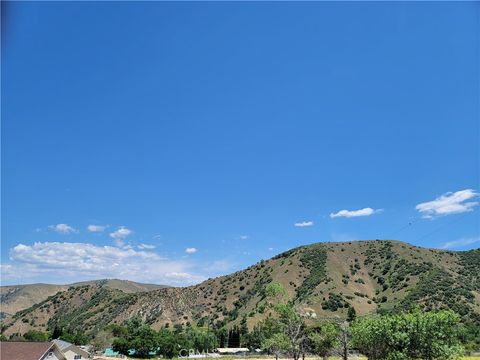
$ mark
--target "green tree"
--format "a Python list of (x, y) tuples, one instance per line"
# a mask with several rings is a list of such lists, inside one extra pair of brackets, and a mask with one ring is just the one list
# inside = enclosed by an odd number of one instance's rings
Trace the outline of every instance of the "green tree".
[(130, 350), (134, 350), (135, 356), (142, 357), (148, 357), (150, 353), (156, 352), (158, 347), (157, 340), (158, 340), (157, 333), (142, 321), (139, 317), (136, 316), (124, 322), (124, 326), (125, 330), (120, 330), (120, 328), (115, 328), (122, 335), (115, 338), (112, 344), (113, 349), (124, 355), (129, 355)]
[(169, 358), (170, 359), (178, 355), (178, 351), (177, 344), (175, 338), (173, 334), (170, 330), (164, 328), (159, 331), (157, 337), (157, 342), (158, 348), (157, 353), (161, 355), (165, 358)]
[(305, 326), (304, 321), (300, 314), (296, 310), (292, 304), (289, 303), (285, 304), (278, 304), (275, 308), (279, 317), (280, 331), (286, 335), (289, 341), (289, 345), (288, 352), (292, 356), (294, 360), (298, 359), (302, 353), (303, 348), (302, 346), (304, 342), (306, 334), (305, 333)]
[(40, 342), (48, 341), (49, 339), (49, 334), (45, 332), (34, 330), (30, 330), (24, 334), (24, 338), (29, 341)]
[(137, 329), (135, 331), (133, 340), (130, 343), (131, 347), (135, 352), (135, 356), (142, 358), (150, 357), (150, 353), (154, 353), (158, 350), (157, 340), (157, 336), (156, 332), (147, 325), (142, 325)]
[(279, 340), (279, 333), (285, 336), (288, 341), (287, 353), (296, 360), (304, 353), (306, 339), (305, 324), (303, 319), (296, 309), (292, 302), (288, 302), (288, 298), (286, 290), (281, 284), (273, 282), (267, 286), (265, 292), (268, 296), (269, 306), (276, 312), (276, 319), (271, 322), (272, 327), (271, 332), (266, 338), (266, 343), (269, 344), (272, 338)]
[(68, 330), (63, 332), (61, 336), (59, 338), (62, 340), (72, 343), (76, 345), (84, 345), (88, 343), (89, 339), (84, 333), (80, 332), (74, 332), (70, 330)]
[(127, 332), (127, 328), (124, 326), (123, 326), (116, 324), (112, 324), (108, 326), (107, 326), (105, 330), (108, 331), (110, 331), (114, 337), (119, 337), (126, 336)]
[(347, 321), (350, 322), (354, 321), (356, 318), (356, 311), (354, 307), (352, 306), (351, 305), (348, 309), (347, 314)]
[(325, 323), (310, 330), (308, 337), (309, 341), (309, 346), (312, 353), (320, 356), (326, 359), (331, 354), (333, 349), (338, 345), (339, 330), (338, 326), (333, 323)]
[(112, 343), (112, 349), (117, 352), (118, 352), (123, 355), (129, 355), (129, 351), (131, 346), (131, 342), (126, 339), (122, 337), (118, 337), (120, 338), (115, 338)]
[(274, 354), (277, 360), (278, 360), (279, 355), (289, 350), (290, 342), (288, 338), (285, 334), (281, 333), (276, 333), (268, 338), (263, 340), (261, 347), (264, 350)]
[(446, 360), (455, 359), (462, 351), (459, 340), (459, 316), (450, 311), (422, 312), (417, 309), (409, 313), (386, 315), (376, 318), (365, 318), (356, 320), (352, 325), (351, 332), (353, 346), (373, 360), (380, 359), (394, 360), (401, 359)]
[(52, 339), (57, 339), (61, 336), (63, 331), (61, 327), (57, 325), (56, 324), (52, 333)]
[(272, 282), (266, 286), (265, 291), (266, 296), (269, 301), (271, 306), (279, 304), (284, 303), (287, 301), (288, 297), (287, 291), (283, 285), (277, 282)]

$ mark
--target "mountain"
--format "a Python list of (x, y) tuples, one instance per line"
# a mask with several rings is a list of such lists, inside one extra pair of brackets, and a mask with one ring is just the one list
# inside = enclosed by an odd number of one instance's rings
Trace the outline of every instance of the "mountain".
[(83, 330), (88, 334), (94, 334), (109, 324), (120, 323), (134, 315), (138, 315), (155, 328), (187, 323), (233, 325), (245, 320), (250, 329), (268, 314), (263, 288), (269, 283), (275, 281), (282, 283), (297, 306), (310, 321), (323, 318), (345, 318), (349, 307), (354, 307), (358, 315), (407, 309), (414, 304), (426, 309), (449, 308), (459, 313), (466, 320), (480, 324), (480, 249), (459, 252), (422, 248), (397, 241), (374, 240), (337, 243), (320, 243), (296, 248), (232, 274), (208, 280), (197, 285), (183, 288), (165, 288), (144, 292), (130, 293), (96, 283), (73, 286), (17, 313), (4, 321), (5, 335), (22, 334), (31, 329), (43, 330), (52, 329), (57, 325)]
[(0, 301), (1, 307), (0, 318), (6, 318), (16, 313), (44, 300), (60, 291), (65, 291), (72, 287), (89, 285), (121, 290), (126, 293), (144, 292), (166, 287), (162, 285), (148, 284), (138, 283), (126, 280), (110, 279), (98, 280), (81, 282), (67, 285), (39, 284), (18, 285), (8, 286), (0, 286)]

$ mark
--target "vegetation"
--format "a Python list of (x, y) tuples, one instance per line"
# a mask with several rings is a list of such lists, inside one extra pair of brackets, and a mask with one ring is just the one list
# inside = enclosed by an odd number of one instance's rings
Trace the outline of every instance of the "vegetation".
[(49, 335), (48, 333), (34, 330), (30, 330), (24, 334), (24, 335), (25, 340), (37, 342), (49, 341)]
[(326, 360), (328, 356), (332, 355), (332, 350), (338, 347), (339, 343), (339, 339), (340, 331), (339, 327), (335, 324), (331, 323), (324, 323), (310, 330), (308, 336), (309, 344), (309, 348), (312, 353), (321, 357)]
[(378, 317), (371, 317), (359, 319), (353, 323), (350, 330), (352, 346), (372, 360), (415, 359), (431, 360), (435, 359), (444, 360), (457, 358), (464, 351), (460, 345), (459, 316), (451, 311), (423, 312), (418, 309), (412, 312)]
[[(141, 358), (147, 358), (156, 355), (161, 355), (166, 358), (170, 358), (187, 355), (191, 348), (196, 352), (212, 352), (218, 345), (217, 334), (207, 329), (189, 327), (185, 329), (178, 327), (172, 331), (166, 328), (156, 331), (146, 324), (138, 317), (133, 317), (125, 322), (122, 326), (116, 325), (109, 328), (112, 333), (115, 337), (112, 344), (113, 350), (125, 355), (131, 355)], [(187, 353), (180, 353), (183, 351)]]
[(325, 249), (320, 245), (316, 245), (316, 246), (304, 248), (300, 258), (302, 265), (310, 270), (310, 272), (308, 276), (297, 290), (297, 299), (305, 299), (319, 284), (327, 279), (325, 266), (327, 258), (327, 254)]

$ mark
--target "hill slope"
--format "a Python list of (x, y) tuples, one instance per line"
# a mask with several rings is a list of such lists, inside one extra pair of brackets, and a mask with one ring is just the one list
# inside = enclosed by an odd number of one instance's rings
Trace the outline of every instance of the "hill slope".
[(91, 285), (93, 286), (98, 285), (120, 290), (127, 293), (144, 292), (166, 287), (162, 285), (135, 283), (131, 281), (114, 279), (104, 279), (77, 283), (66, 285), (40, 284), (17, 285), (11, 286), (0, 286), (0, 299), (1, 309), (0, 318), (6, 318), (16, 313), (44, 300), (60, 291), (65, 291), (74, 286)]
[(267, 315), (263, 290), (268, 283), (275, 281), (282, 283), (299, 308), (311, 320), (322, 318), (345, 318), (349, 307), (353, 306), (360, 315), (374, 312), (391, 311), (408, 307), (415, 303), (424, 308), (450, 308), (458, 312), (469, 321), (480, 322), (480, 249), (464, 252), (457, 252), (420, 248), (397, 241), (357, 241), (342, 243), (320, 243), (293, 249), (266, 261), (262, 261), (244, 270), (185, 288), (168, 288), (128, 294), (120, 290), (94, 284), (72, 287), (16, 314), (5, 322), (6, 334), (22, 334), (30, 329), (46, 330), (58, 325), (84, 330), (92, 335), (108, 324), (119, 323), (134, 315), (138, 315), (155, 328), (167, 325), (194, 323), (237, 324), (244, 319), (250, 328)]

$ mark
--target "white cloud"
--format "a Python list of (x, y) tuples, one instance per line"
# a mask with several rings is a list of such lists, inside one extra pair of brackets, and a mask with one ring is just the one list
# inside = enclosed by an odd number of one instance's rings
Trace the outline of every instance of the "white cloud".
[(274, 250), (273, 247), (269, 247), (268, 249), (269, 251), (273, 251)]
[(143, 244), (138, 245), (137, 247), (142, 250), (145, 249), (155, 249), (156, 247), (155, 245), (145, 244), (141, 243)]
[(465, 246), (474, 244), (480, 242), (480, 237), (476, 237), (478, 238), (466, 238), (448, 242), (447, 242), (440, 248), (444, 249), (459, 248)]
[(50, 225), (49, 228), (58, 233), (62, 234), (66, 234), (77, 233), (78, 231), (78, 230), (66, 224), (60, 223), (62, 224)]
[(4, 264), (0, 267), (2, 280), (16, 280), (25, 281), (30, 279), (35, 280), (56, 279), (62, 283), (87, 279), (114, 278), (127, 279), (135, 281), (145, 281), (175, 285), (187, 285), (200, 282), (206, 277), (188, 272), (194, 265), (180, 261), (172, 261), (162, 257), (157, 253), (146, 251), (138, 251), (131, 249), (122, 249), (111, 246), (98, 246), (86, 243), (37, 242), (31, 245), (18, 244), (10, 250), (10, 264)]
[(293, 225), (296, 227), (307, 227), (315, 225), (313, 221), (301, 221), (303, 222), (298, 222)]
[(197, 252), (198, 250), (195, 248), (193, 247), (189, 247), (185, 249), (185, 252), (189, 254), (193, 254)]
[(107, 228), (107, 226), (99, 225), (90, 224), (92, 225), (88, 225), (87, 228), (88, 231), (91, 232), (95, 233), (102, 232)]
[(382, 209), (374, 209), (367, 207), (369, 208), (365, 208), (357, 210), (341, 210), (336, 213), (332, 213), (330, 214), (330, 218), (344, 217), (349, 218), (354, 217), (369, 216), (382, 211)]
[(462, 213), (472, 211), (474, 207), (478, 205), (479, 201), (466, 201), (478, 197), (479, 194), (470, 188), (455, 192), (448, 192), (438, 197), (434, 200), (416, 205), (416, 209), (422, 214), (424, 218), (432, 218), (437, 216)]
[(240, 240), (245, 240), (249, 239), (249, 236), (247, 235), (241, 235), (240, 238)]
[(109, 235), (115, 240), (115, 244), (120, 247), (126, 246), (125, 245), (125, 238), (129, 236), (132, 232), (131, 230), (123, 226), (122, 226), (118, 228), (118, 229), (111, 233)]

